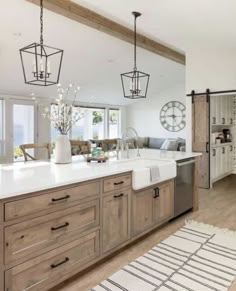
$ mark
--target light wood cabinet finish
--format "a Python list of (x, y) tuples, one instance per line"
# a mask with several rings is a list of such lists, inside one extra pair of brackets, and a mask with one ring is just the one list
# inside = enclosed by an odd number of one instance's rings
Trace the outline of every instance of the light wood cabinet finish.
[[(173, 181), (167, 181), (141, 191), (131, 191), (131, 173), (126, 173), (122, 175), (113, 176), (102, 179), (70, 186), (55, 190), (25, 195), (21, 200), (19, 196), (14, 199), (0, 201), (0, 291), (46, 291), (97, 262), (103, 259), (169, 220), (173, 214)], [(52, 203), (52, 198), (60, 198), (67, 193), (70, 197), (65, 200), (54, 201), (57, 206)], [(156, 188), (159, 188), (159, 196), (157, 197)], [(195, 204), (197, 203), (195, 194)]]
[(147, 230), (154, 226), (167, 221), (173, 217), (174, 211), (174, 188), (173, 181), (169, 181), (152, 187), (142, 191), (133, 192), (132, 203), (132, 235), (137, 235)]
[(166, 221), (174, 216), (174, 199), (173, 182), (168, 182), (156, 187), (155, 192), (156, 192), (154, 198), (154, 218), (155, 222), (160, 223)]
[(132, 234), (135, 235), (139, 234), (148, 229), (153, 225), (154, 221), (154, 210), (153, 206), (154, 192), (153, 188), (142, 191), (136, 192), (133, 193), (132, 206)]
[(56, 191), (41, 195), (23, 199), (16, 201), (10, 202), (5, 204), (5, 221), (7, 221), (28, 215), (42, 211), (47, 209), (51, 209), (55, 208), (59, 205), (69, 205), (69, 203), (74, 201), (79, 200), (96, 195), (100, 194), (100, 182), (92, 182), (94, 183), (85, 184), (74, 187)]
[(124, 242), (128, 240), (130, 235), (129, 225), (130, 201), (130, 190), (126, 191), (123, 190), (119, 192), (115, 192), (103, 198), (102, 214), (103, 216), (103, 224), (102, 239), (103, 251), (104, 253), (119, 245)]
[(104, 192), (108, 192), (113, 191), (120, 189), (124, 187), (128, 187), (131, 186), (131, 175), (129, 174), (125, 175), (123, 175), (115, 177), (111, 177), (111, 178), (104, 179), (103, 188)]
[(58, 243), (60, 243), (76, 235), (99, 225), (99, 199), (98, 199), (72, 207), (66, 208), (65, 210), (56, 212), (39, 218), (32, 219), (32, 220), (16, 224), (5, 228), (5, 264), (8, 264), (17, 260), (23, 260), (25, 261), (48, 250), (56, 247)]
[(52, 280), (54, 275), (61, 273), (62, 275), (66, 272), (71, 268), (80, 267), (87, 262), (99, 256), (99, 232), (97, 231), (80, 238), (62, 246), (56, 249), (41, 256), (26, 262), (26, 263), (17, 266), (5, 272), (5, 280), (6, 290), (11, 291), (18, 291), (27, 290), (32, 291), (47, 290), (43, 288)]

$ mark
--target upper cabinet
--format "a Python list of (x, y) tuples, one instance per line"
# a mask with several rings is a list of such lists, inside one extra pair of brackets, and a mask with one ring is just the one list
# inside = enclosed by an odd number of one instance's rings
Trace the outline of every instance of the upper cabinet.
[(211, 97), (211, 124), (214, 125), (232, 125), (233, 123), (233, 96), (213, 96), (215, 97)]

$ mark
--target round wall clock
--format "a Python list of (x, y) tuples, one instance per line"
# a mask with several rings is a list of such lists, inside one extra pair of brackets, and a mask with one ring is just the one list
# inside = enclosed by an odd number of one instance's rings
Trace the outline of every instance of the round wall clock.
[(160, 112), (160, 121), (163, 127), (167, 130), (173, 132), (177, 132), (185, 128), (186, 124), (186, 109), (185, 105), (180, 102), (176, 101), (170, 101), (163, 106)]

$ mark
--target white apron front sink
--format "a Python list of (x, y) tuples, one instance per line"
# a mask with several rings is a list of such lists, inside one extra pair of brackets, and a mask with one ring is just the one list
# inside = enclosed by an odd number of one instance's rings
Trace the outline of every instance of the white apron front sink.
[[(137, 190), (159, 183), (176, 177), (176, 161), (166, 160), (145, 159), (139, 158), (141, 159), (124, 160), (116, 161), (116, 163), (119, 163), (129, 167), (132, 169), (132, 189)], [(155, 167), (157, 166), (159, 170), (159, 177), (156, 179), (152, 181), (151, 178), (151, 167)]]

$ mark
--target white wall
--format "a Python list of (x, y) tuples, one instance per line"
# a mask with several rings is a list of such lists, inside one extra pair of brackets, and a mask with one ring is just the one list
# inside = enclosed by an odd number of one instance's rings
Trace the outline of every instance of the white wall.
[(137, 100), (134, 104), (127, 106), (127, 125), (135, 128), (140, 136), (145, 137), (161, 137), (165, 138), (174, 137), (179, 137), (186, 138), (186, 128), (178, 132), (170, 132), (163, 128), (162, 124), (161, 126), (159, 115), (160, 115), (160, 111), (163, 105), (170, 101), (179, 101), (185, 104), (185, 84), (183, 83), (160, 93), (155, 96), (149, 96), (143, 100)]
[[(225, 90), (229, 90), (236, 89), (236, 49), (211, 48), (203, 49), (192, 49), (187, 53), (186, 58), (186, 94), (190, 93), (193, 89), (197, 92), (205, 92), (208, 87), (212, 91)], [(187, 97), (186, 103), (187, 115), (187, 151), (191, 151), (192, 147), (192, 109), (191, 98)]]

